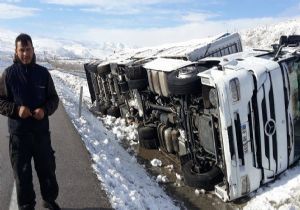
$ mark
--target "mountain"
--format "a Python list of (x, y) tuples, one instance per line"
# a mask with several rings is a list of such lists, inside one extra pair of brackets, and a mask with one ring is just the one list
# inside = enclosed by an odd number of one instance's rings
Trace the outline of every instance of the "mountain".
[(101, 44), (95, 43), (86, 43), (77, 41), (61, 39), (53, 39), (44, 38), (40, 39), (35, 39), (35, 48), (38, 49), (38, 52), (43, 55), (47, 58), (65, 58), (69, 59), (69, 58), (73, 59), (80, 58), (103, 58), (117, 51), (124, 49), (126, 46), (120, 43), (115, 43), (105, 42)]
[[(100, 43), (84, 42), (62, 39), (53, 39), (49, 38), (33, 37), (33, 41), (38, 59), (78, 59), (82, 58), (91, 59), (100, 59), (120, 57), (128, 57), (128, 54), (132, 54), (150, 52), (157, 49), (166, 48), (166, 45), (156, 46), (149, 48), (130, 49), (129, 47), (121, 43), (112, 43), (108, 42)], [(275, 24), (260, 26), (252, 29), (246, 30), (240, 32), (242, 39), (244, 48), (270, 48), (272, 44), (277, 43), (281, 35), (300, 34), (300, 18), (297, 19), (282, 21)], [(17, 33), (11, 31), (0, 29), (0, 55), (2, 59), (6, 58), (11, 59), (14, 52), (14, 40), (17, 35)], [(181, 43), (175, 43), (174, 46), (184, 46), (188, 47), (189, 45), (184, 45)]]
[[(71, 40), (61, 39), (53, 39), (49, 38), (33, 37), (33, 41), (35, 49), (36, 54), (39, 59), (73, 59), (86, 58), (91, 59), (96, 58), (100, 59), (106, 57), (111, 54), (117, 51), (122, 50), (127, 47), (121, 43), (113, 43), (107, 42), (101, 43), (83, 42)], [(3, 58), (11, 58), (14, 52), (14, 39), (18, 34), (14, 32), (6, 30), (0, 29), (0, 56)]]

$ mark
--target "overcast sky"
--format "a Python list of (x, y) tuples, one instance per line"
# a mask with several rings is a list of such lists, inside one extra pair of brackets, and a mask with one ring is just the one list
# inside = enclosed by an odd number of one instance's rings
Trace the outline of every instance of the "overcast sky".
[(181, 0), (25, 0), (0, 0), (0, 28), (16, 32), (25, 32), (35, 36), (53, 38), (62, 38), (82, 41), (113, 42), (120, 42), (132, 46), (151, 46), (166, 43), (184, 41), (192, 39), (200, 38), (224, 32), (234, 32), (260, 25), (266, 26), (277, 21), (294, 18), (300, 14), (300, 0)]

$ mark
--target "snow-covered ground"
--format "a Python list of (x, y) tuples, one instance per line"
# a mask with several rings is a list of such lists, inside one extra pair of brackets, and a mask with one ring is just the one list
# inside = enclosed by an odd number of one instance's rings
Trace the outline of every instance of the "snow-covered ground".
[(258, 190), (256, 194), (254, 192), (253, 195), (254, 197), (249, 201), (247, 205), (244, 209), (247, 210), (257, 210), (261, 209), (268, 210), (278, 209), (283, 210), (293, 210), (300, 209), (300, 164), (298, 163), (295, 167), (290, 169), (285, 172), (274, 182), (263, 187)]

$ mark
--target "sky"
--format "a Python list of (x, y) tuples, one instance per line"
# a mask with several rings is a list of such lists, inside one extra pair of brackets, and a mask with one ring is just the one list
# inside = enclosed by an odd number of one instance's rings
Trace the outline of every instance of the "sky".
[(80, 41), (98, 42), (100, 43), (107, 42), (122, 43), (131, 46), (136, 46), (143, 47), (175, 42), (185, 41), (214, 35), (225, 32), (235, 32), (260, 25), (265, 26), (283, 20), (296, 18), (300, 13), (300, 0), (211, 0), (98, 0), (0, 0), (0, 29), (12, 31), (18, 33), (23, 32), (28, 33), (34, 37), (56, 38), (69, 39)]

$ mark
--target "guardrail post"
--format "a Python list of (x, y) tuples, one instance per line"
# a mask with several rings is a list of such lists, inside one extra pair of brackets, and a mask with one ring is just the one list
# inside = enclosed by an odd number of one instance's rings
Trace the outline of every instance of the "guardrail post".
[(81, 86), (80, 89), (79, 105), (79, 114), (78, 112), (79, 119), (81, 117), (82, 105), (83, 90), (83, 86)]

